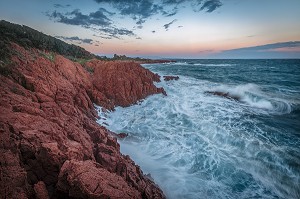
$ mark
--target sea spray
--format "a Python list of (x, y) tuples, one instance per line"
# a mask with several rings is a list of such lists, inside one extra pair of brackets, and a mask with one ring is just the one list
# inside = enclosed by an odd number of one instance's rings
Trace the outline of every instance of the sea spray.
[[(246, 61), (233, 60), (229, 63), (216, 60), (207, 61), (199, 60), (187, 60), (182, 66), (179, 62), (175, 64), (169, 64), (145, 65), (149, 69), (162, 75), (180, 75), (180, 80), (158, 83), (167, 90), (168, 96), (158, 95), (151, 96), (140, 103), (126, 108), (117, 107), (115, 111), (107, 113), (103, 117), (102, 123), (112, 131), (128, 133), (128, 137), (120, 141), (122, 152), (131, 156), (142, 168), (145, 173), (149, 173), (165, 192), (168, 198), (249, 198), (253, 197), (264, 198), (299, 198), (300, 194), (300, 156), (299, 119), (299, 69), (290, 74), (284, 73), (287, 77), (278, 76), (295, 81), (295, 85), (278, 84), (282, 79), (263, 76), (265, 75), (259, 71), (265, 70), (264, 62), (252, 60)], [(207, 94), (206, 91), (220, 91), (241, 96), (240, 101)], [(282, 65), (276, 66), (276, 62), (271, 64), (275, 71), (282, 69)], [(287, 61), (286, 65), (291, 68), (296, 65)], [(253, 78), (248, 78), (251, 72)]]

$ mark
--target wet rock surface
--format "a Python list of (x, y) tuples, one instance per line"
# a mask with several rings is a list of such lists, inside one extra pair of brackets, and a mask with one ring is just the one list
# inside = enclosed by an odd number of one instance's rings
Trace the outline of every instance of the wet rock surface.
[(163, 89), (154, 87), (153, 81), (159, 81), (159, 76), (154, 74), (137, 64), (112, 62), (108, 63), (96, 61), (89, 63), (94, 69), (94, 73), (90, 73), (82, 66), (59, 55), (55, 56), (54, 60), (50, 60), (44, 57), (36, 50), (27, 50), (12, 43), (12, 47), (19, 53), (12, 58), (12, 73), (6, 76), (0, 75), (0, 161), (0, 198), (164, 198), (163, 193), (152, 180), (145, 176), (139, 167), (129, 157), (121, 154), (117, 140), (110, 131), (98, 125), (95, 121), (97, 114), (92, 103), (96, 103), (107, 109), (112, 109), (116, 106), (127, 106), (152, 94), (164, 93)]
[(240, 97), (239, 96), (231, 95), (231, 94), (227, 92), (215, 91), (206, 91), (205, 93), (212, 95), (213, 95), (217, 96), (222, 97), (233, 100), (240, 101)]
[(167, 81), (174, 80), (178, 80), (179, 78), (179, 76), (163, 76), (164, 80)]

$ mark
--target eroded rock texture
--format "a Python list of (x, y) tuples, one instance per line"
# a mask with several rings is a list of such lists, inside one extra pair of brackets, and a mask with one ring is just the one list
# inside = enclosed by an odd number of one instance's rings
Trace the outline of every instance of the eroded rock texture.
[(38, 50), (26, 50), (18, 45), (12, 44), (12, 48), (18, 53), (12, 58), (11, 71), (6, 75), (0, 75), (0, 167), (0, 198), (164, 198), (162, 191), (149, 179), (145, 176), (139, 167), (127, 156), (121, 155), (116, 138), (106, 129), (95, 122), (96, 112), (92, 103), (96, 103), (108, 109), (113, 109), (114, 106), (127, 106), (151, 94), (164, 93), (163, 89), (154, 87), (153, 81), (158, 81), (159, 77), (137, 64), (125, 63), (92, 61), (89, 65), (94, 68), (94, 73), (90, 74), (84, 67), (57, 54), (53, 60), (45, 58)]
[[(90, 67), (94, 69), (94, 74), (92, 79), (93, 83), (97, 90), (99, 90), (109, 99), (111, 99), (113, 104), (123, 106), (128, 106), (152, 94), (161, 93), (166, 94), (163, 88), (157, 88), (153, 83), (153, 81), (159, 82), (160, 78), (159, 75), (155, 74), (148, 70), (142, 67), (138, 64), (133, 62), (103, 62), (94, 60), (86, 64)], [(96, 67), (100, 65), (102, 67)]]

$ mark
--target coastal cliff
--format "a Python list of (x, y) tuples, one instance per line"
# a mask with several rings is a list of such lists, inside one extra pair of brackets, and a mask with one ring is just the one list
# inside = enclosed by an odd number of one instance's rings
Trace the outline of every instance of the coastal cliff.
[(114, 133), (96, 123), (97, 114), (94, 107), (94, 103), (112, 111), (115, 106), (128, 106), (150, 95), (160, 93), (165, 94), (164, 88), (157, 88), (152, 81), (159, 81), (159, 76), (133, 62), (105, 62), (94, 59), (84, 64), (74, 62), (58, 54), (33, 48), (26, 49), (15, 43), (11, 43), (10, 48), (14, 50), (10, 60), (1, 70), (0, 79), (0, 141), (0, 161), (1, 165), (0, 188), (1, 198), (165, 198), (164, 194), (154, 182), (142, 172), (139, 166), (128, 156), (122, 155)]

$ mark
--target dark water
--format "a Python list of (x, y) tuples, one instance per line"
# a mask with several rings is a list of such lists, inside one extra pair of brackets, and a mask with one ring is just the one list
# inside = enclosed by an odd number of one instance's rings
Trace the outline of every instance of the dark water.
[[(121, 151), (131, 156), (142, 168), (146, 173), (150, 173), (169, 198), (300, 198), (300, 60), (178, 60), (178, 63), (145, 65), (149, 69), (162, 75), (180, 75), (179, 81), (162, 82), (157, 85), (164, 87), (168, 94), (166, 97), (159, 95), (149, 97), (138, 105), (126, 108), (119, 108), (115, 111), (106, 115), (108, 128), (117, 132), (127, 132), (130, 136), (121, 142)], [(209, 94), (205, 91), (217, 91), (240, 97), (240, 101), (232, 100)]]

